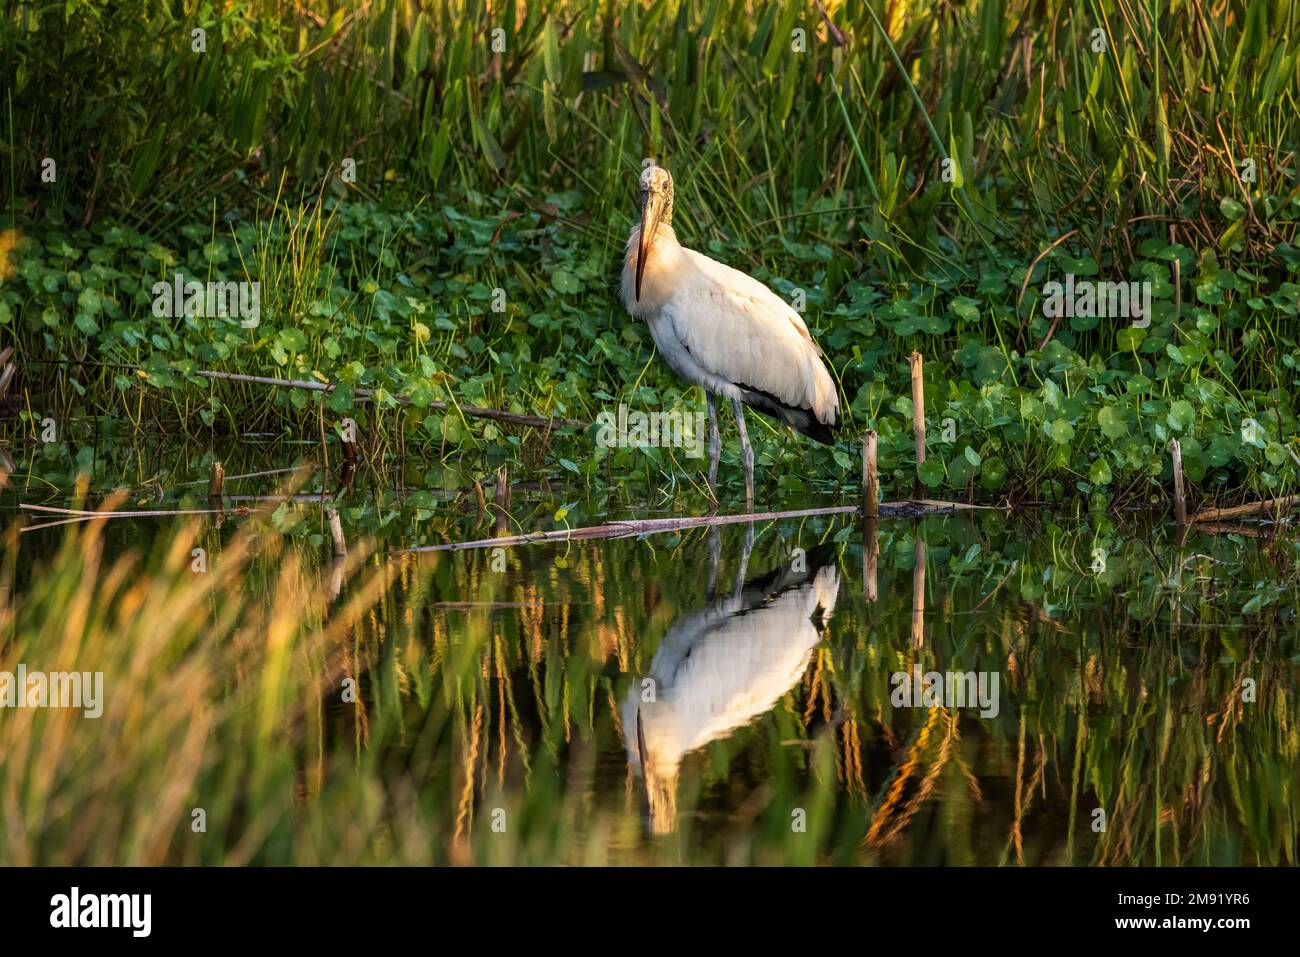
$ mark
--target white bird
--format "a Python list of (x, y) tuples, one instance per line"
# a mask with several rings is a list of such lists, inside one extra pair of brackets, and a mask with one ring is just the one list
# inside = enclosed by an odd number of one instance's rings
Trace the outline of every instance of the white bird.
[[(839, 571), (832, 558), (833, 546), (810, 550), (799, 563), (789, 564), (739, 587), (733, 595), (678, 617), (669, 627), (651, 663), (648, 687), (644, 680), (635, 682), (623, 707), (622, 722), (629, 763), (643, 775), (651, 830), (661, 835), (675, 828), (678, 773), (684, 756), (767, 713), (803, 676), (834, 608), (839, 586)], [(654, 688), (648, 701), (646, 687)]]
[(753, 458), (742, 409), (745, 404), (822, 443), (833, 444), (832, 430), (839, 418), (838, 392), (818, 347), (798, 313), (764, 284), (745, 274), (679, 244), (672, 227), (673, 181), (667, 170), (651, 164), (640, 175), (642, 218), (629, 235), (621, 281), (621, 296), (631, 316), (645, 320), (661, 355), (682, 378), (705, 389), (710, 424), (708, 484), (716, 502), (716, 475), (721, 446), (715, 396), (730, 397), (740, 437), (745, 470), (747, 506), (753, 505)]

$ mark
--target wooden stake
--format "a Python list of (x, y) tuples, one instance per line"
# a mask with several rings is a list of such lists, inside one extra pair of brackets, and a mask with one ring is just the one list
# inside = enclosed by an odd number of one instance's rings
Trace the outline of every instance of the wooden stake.
[(507, 466), (503, 465), (498, 470), (496, 487), (494, 497), (496, 509), (496, 521), (495, 526), (497, 535), (503, 535), (508, 527), (508, 519), (510, 500), (510, 486)]
[(224, 469), (220, 461), (214, 460), (212, 464), (208, 486), (209, 505), (216, 514), (214, 521), (217, 528), (221, 528), (224, 522)]
[(911, 378), (914, 424), (915, 452), (918, 484), (920, 480), (920, 468), (926, 458), (926, 441), (925, 406), (923, 376), (923, 360), (920, 353), (914, 351), (910, 357)]
[(1172, 439), (1170, 444), (1172, 461), (1174, 488), (1174, 501), (1177, 526), (1182, 527), (1187, 524), (1187, 515), (1180, 444), (1177, 439)]
[(878, 523), (874, 518), (867, 518), (864, 523), (864, 595), (866, 602), (873, 603), (877, 601), (878, 595), (878, 570), (879, 548)]
[(218, 499), (222, 497), (224, 493), (224, 470), (221, 461), (214, 460), (211, 465), (210, 476), (208, 483), (208, 497), (211, 499)]
[(875, 519), (879, 513), (879, 487), (877, 465), (877, 444), (878, 436), (876, 430), (872, 429), (866, 432), (863, 439), (863, 510), (866, 517)]
[(924, 645), (924, 626), (926, 563), (926, 545), (922, 538), (918, 526), (914, 552), (913, 593), (911, 635), (913, 648), (920, 650)]
[(339, 515), (336, 509), (326, 508), (326, 514), (333, 544), (333, 556), (339, 559), (347, 556), (347, 547)]

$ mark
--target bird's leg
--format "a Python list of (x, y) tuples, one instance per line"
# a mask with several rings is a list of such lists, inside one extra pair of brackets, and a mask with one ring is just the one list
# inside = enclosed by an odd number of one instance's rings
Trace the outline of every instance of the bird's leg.
[(748, 566), (755, 539), (755, 527), (753, 522), (748, 522), (746, 528), (742, 553), (734, 589), (734, 597), (738, 602), (742, 594), (748, 572)]
[(720, 529), (716, 524), (710, 527), (708, 539), (709, 545), (710, 565), (706, 593), (708, 602), (713, 602), (716, 592), (716, 585), (721, 557), (721, 544)]
[(721, 448), (721, 442), (717, 414), (716, 396), (711, 391), (705, 390), (706, 394), (710, 429), (708, 449), (709, 457), (708, 484), (715, 506), (717, 501), (716, 481)]
[(746, 485), (746, 508), (752, 510), (754, 501), (754, 455), (748, 437), (744, 414), (744, 407), (738, 399), (733, 399), (733, 409), (741, 441)]

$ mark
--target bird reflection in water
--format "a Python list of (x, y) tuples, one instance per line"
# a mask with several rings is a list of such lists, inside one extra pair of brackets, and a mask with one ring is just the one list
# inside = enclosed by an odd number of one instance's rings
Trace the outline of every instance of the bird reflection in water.
[(630, 766), (643, 778), (650, 830), (656, 834), (670, 833), (676, 826), (676, 795), (682, 758), (760, 717), (802, 679), (834, 608), (839, 587), (839, 569), (834, 560), (835, 546), (831, 542), (804, 553), (795, 552), (790, 562), (762, 576), (744, 581), (754, 532), (750, 524), (734, 591), (722, 599), (714, 596), (719, 543), (716, 527), (710, 537), (712, 558), (707, 606), (680, 615), (669, 627), (651, 663), (649, 673), (634, 682), (621, 714)]

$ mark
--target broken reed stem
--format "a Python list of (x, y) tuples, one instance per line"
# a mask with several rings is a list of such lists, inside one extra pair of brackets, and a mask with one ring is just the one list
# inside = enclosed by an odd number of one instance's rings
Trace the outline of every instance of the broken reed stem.
[(923, 376), (923, 359), (919, 352), (913, 351), (910, 356), (911, 380), (913, 408), (915, 449), (917, 473), (917, 481), (920, 482), (920, 468), (925, 461), (926, 447), (925, 406)]
[(503, 510), (508, 509), (510, 502), (510, 489), (508, 471), (507, 466), (503, 465), (498, 469), (496, 487), (494, 491), (494, 500), (496, 505)]
[(877, 465), (877, 446), (878, 434), (873, 428), (865, 433), (863, 440), (863, 506), (864, 514), (869, 518), (878, 518), (879, 506), (879, 487)]
[(1176, 439), (1172, 439), (1170, 445), (1172, 461), (1174, 489), (1174, 501), (1176, 522), (1179, 527), (1187, 525), (1187, 515), (1180, 442)]
[(347, 548), (339, 514), (335, 508), (327, 508), (326, 513), (333, 545), (333, 557), (338, 558), (344, 558), (347, 554)]
[(0, 399), (5, 396), (16, 373), (16, 365), (9, 360), (13, 352), (13, 347), (9, 346), (0, 352)]
[[(20, 502), (19, 509), (86, 518), (116, 518), (165, 517), (187, 515), (202, 515), (213, 514), (214, 509), (160, 510), (104, 511), (69, 509)], [(242, 514), (247, 512), (247, 509), (236, 510)]]
[(324, 418), (324, 399), (323, 395), (318, 405), (318, 421), (320, 442), (322, 458), (321, 486), (320, 499), (322, 504), (326, 501), (328, 494), (329, 466), (328, 446), (326, 439), (326, 432)]

